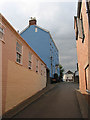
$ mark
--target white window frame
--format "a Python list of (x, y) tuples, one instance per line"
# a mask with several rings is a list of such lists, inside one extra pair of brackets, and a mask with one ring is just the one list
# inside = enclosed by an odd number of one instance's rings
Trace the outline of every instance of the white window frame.
[(39, 71), (39, 61), (40, 60), (36, 59), (36, 70), (37, 74)]
[(41, 62), (41, 75), (43, 75), (43, 64)]
[[(20, 42), (16, 41), (16, 61), (17, 63), (22, 64), (22, 45)], [(19, 45), (20, 45), (19, 47), (18, 45), (17, 47), (17, 42), (18, 44)], [(20, 56), (17, 57), (18, 54)], [(21, 49), (20, 47), (20, 46), (21, 46)], [(19, 57), (21, 58), (18, 58)], [(19, 61), (19, 59), (20, 59), (20, 60)]]
[(2, 38), (0, 38), (2, 40), (3, 40), (4, 30), (1, 26), (0, 29), (0, 33), (2, 34)]
[[(27, 68), (32, 69), (32, 54), (29, 52), (28, 58), (29, 56), (29, 60), (28, 63), (29, 61), (28, 65), (29, 63), (31, 64), (27, 66), (29, 67)], [(31, 56), (30, 57), (30, 55), (31, 55)]]
[(35, 32), (37, 32), (37, 27), (35, 27)]

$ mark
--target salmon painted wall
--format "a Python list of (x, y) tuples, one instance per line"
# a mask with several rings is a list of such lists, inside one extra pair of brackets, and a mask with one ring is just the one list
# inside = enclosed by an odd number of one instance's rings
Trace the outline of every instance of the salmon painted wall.
[[(85, 79), (86, 81), (85, 74), (85, 69), (86, 67), (89, 63), (90, 58), (88, 57), (89, 55), (90, 49), (88, 49), (89, 42), (90, 38), (88, 34), (89, 32), (89, 27), (88, 18), (88, 14), (86, 12), (86, 4), (84, 0), (82, 3), (81, 11), (83, 20), (83, 24), (85, 37), (84, 41), (82, 44), (82, 40), (78, 35), (78, 40), (76, 41), (77, 47), (77, 53), (78, 59), (79, 73), (79, 86), (80, 90), (82, 93), (86, 93), (86, 84)], [(90, 91), (90, 87), (88, 83), (89, 83), (89, 77), (88, 79), (89, 76), (89, 72), (88, 71), (89, 67), (86, 72), (87, 76), (87, 86), (89, 89)]]
[[(0, 39), (0, 116), (2, 116), (2, 46), (3, 42), (1, 38)], [(1, 25), (2, 21), (2, 17), (0, 20), (0, 27), (2, 27), (2, 23)]]
[(89, 50), (88, 55), (89, 66), (88, 71), (88, 88), (90, 92), (90, 28), (89, 26), (88, 37), (88, 52)]
[(39, 74), (38, 74), (32, 70), (31, 72), (29, 69), (28, 69), (24, 67), (17, 64), (16, 63), (9, 60), (8, 61), (8, 71), (7, 84), (6, 99), (6, 104), (5, 108), (6, 108), (5, 110), (7, 111), (19, 103), (23, 101), (33, 95), (37, 92), (39, 91), (46, 86), (46, 83), (45, 76), (40, 77), (42, 76)]
[[(21, 37), (12, 27), (4, 17), (3, 16), (2, 22), (5, 27), (4, 30), (4, 35), (3, 41), (4, 39), (4, 43), (2, 46), (2, 95), (3, 113), (4, 113), (20, 103), (21, 102), (30, 97), (45, 87), (46, 87), (46, 66), (45, 64), (40, 58)], [(22, 45), (22, 64), (17, 63), (16, 60), (16, 43), (17, 41), (21, 43)], [(32, 70), (28, 69), (28, 56), (29, 52), (31, 52), (33, 56), (32, 61)], [(40, 72), (36, 73), (36, 59), (38, 59), (39, 63), (39, 71)], [(43, 73), (41, 76), (41, 62), (43, 65)]]

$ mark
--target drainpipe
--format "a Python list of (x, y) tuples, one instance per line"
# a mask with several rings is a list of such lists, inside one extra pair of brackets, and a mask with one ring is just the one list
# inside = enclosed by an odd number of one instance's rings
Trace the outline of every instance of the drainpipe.
[(51, 61), (51, 77), (52, 75), (52, 56), (50, 57)]

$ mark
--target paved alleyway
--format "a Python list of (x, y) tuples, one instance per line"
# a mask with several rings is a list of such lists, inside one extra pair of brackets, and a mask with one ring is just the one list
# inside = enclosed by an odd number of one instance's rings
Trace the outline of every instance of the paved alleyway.
[(59, 83), (56, 87), (47, 93), (45, 94), (36, 101), (30, 105), (22, 111), (15, 116), (15, 118), (81, 118), (81, 115), (78, 103), (76, 96), (75, 89), (78, 88), (78, 85), (74, 83)]

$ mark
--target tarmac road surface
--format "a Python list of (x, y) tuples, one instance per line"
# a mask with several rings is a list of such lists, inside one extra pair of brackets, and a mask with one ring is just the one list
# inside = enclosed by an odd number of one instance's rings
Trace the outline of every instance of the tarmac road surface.
[(79, 105), (78, 102), (76, 95), (75, 90), (76, 89), (78, 88), (78, 84), (74, 83), (70, 83), (69, 81), (69, 83), (61, 82), (62, 83), (58, 83), (58, 85), (50, 91), (46, 93), (33, 103), (29, 105), (23, 110), (14, 116), (14, 118), (82, 118), (80, 111)]

